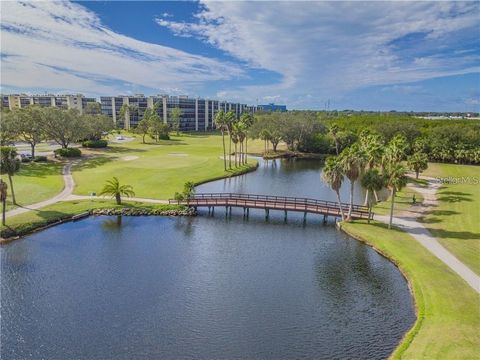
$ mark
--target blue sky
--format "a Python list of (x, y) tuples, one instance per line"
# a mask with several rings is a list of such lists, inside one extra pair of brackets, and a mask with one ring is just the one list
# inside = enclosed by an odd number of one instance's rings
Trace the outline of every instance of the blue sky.
[(94, 96), (141, 93), (148, 95), (164, 93), (217, 98), (254, 104), (273, 102), (286, 104), (291, 109), (323, 109), (328, 100), (332, 109), (432, 111), (480, 111), (480, 2), (474, 2), (248, 2), (153, 2), (13, 2), (2, 2), (1, 81), (3, 93), (77, 92)]

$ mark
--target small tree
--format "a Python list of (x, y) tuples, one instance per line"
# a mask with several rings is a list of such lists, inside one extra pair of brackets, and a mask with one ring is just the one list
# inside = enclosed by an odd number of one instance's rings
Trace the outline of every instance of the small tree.
[(176, 107), (172, 109), (170, 115), (172, 127), (173, 128), (171, 129), (175, 131), (177, 136), (179, 136), (180, 124), (180, 119), (182, 115), (182, 112), (180, 108), (178, 107)]
[(416, 179), (418, 179), (419, 175), (419, 173), (425, 171), (428, 167), (428, 158), (426, 154), (421, 152), (416, 152), (407, 159), (408, 165), (409, 168), (414, 171), (416, 175)]
[(113, 177), (113, 179), (107, 181), (105, 186), (99, 194), (100, 196), (104, 195), (108, 195), (116, 199), (116, 202), (119, 206), (121, 203), (121, 196), (123, 195), (129, 197), (136, 196), (131, 185), (120, 185), (119, 181), (117, 177)]
[(13, 143), (16, 138), (17, 138), (18, 134), (18, 129), (15, 123), (14, 115), (8, 109), (0, 111), (0, 146), (7, 146)]
[(145, 144), (145, 137), (148, 133), (150, 128), (150, 125), (148, 119), (143, 118), (138, 124), (135, 130), (135, 132), (141, 135), (142, 135), (142, 143)]
[(195, 185), (193, 182), (189, 181), (184, 184), (183, 196), (186, 200), (187, 199), (194, 195), (195, 191)]
[(13, 184), (13, 180), (12, 178), (15, 174), (20, 168), (20, 162), (17, 158), (17, 153), (15, 147), (0, 147), (0, 152), (1, 156), (0, 171), (3, 174), (7, 174), (9, 180), (12, 197), (12, 203), (17, 206)]
[(346, 219), (345, 218), (344, 212), (342, 207), (340, 195), (340, 190), (342, 183), (344, 179), (343, 170), (342, 166), (338, 158), (334, 157), (330, 157), (326, 159), (325, 165), (323, 169), (322, 175), (322, 179), (335, 191), (342, 220)]
[(339, 129), (338, 125), (334, 124), (329, 128), (329, 132), (333, 139), (335, 144), (336, 155), (338, 156), (339, 154), (339, 140), (337, 135), (339, 131)]

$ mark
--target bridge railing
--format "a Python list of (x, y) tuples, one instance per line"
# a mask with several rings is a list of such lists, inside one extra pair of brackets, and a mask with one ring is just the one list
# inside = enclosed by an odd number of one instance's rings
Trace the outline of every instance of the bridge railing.
[[(249, 194), (227, 193), (201, 193), (195, 194), (189, 199), (193, 200), (206, 199), (230, 199), (253, 200), (257, 200), (277, 202), (282, 202), (294, 204), (299, 204), (314, 205), (332, 207), (338, 207), (338, 203), (334, 201), (322, 200), (308, 198), (296, 197), (279, 196), (271, 195)], [(368, 211), (368, 207), (354, 204), (352, 208), (353, 211)], [(350, 204), (346, 203), (341, 203), (342, 207), (343, 208), (348, 210)]]

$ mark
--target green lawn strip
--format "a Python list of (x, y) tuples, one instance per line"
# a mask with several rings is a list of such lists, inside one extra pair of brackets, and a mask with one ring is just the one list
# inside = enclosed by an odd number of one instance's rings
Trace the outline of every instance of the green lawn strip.
[[(422, 194), (411, 188), (406, 187), (396, 194), (394, 208), (394, 216), (410, 208), (413, 204), (413, 194), (416, 198), (416, 203), (419, 207), (423, 199)], [(390, 213), (391, 201), (389, 196), (388, 199), (384, 201), (377, 203), (373, 208), (373, 213), (381, 215), (389, 215)], [(415, 183), (416, 181), (410, 178), (409, 182)]]
[(477, 334), (480, 327), (480, 318), (479, 295), (472, 289), (458, 276), (408, 234), (397, 229), (387, 230), (386, 225), (375, 222), (369, 225), (361, 221), (343, 224), (342, 228), (356, 238), (367, 243), (392, 260), (398, 266), (408, 279), (415, 299), (417, 310), (417, 320), (414, 326), (406, 335), (392, 355), (393, 359), (473, 359), (478, 357), (478, 350), (480, 346), (480, 339)]
[[(22, 163), (19, 171), (13, 177), (13, 182), (17, 203), (21, 205), (28, 205), (42, 201), (54, 196), (62, 191), (64, 184), (62, 173), (63, 163), (59, 162), (32, 162), (30, 163)], [(11, 201), (11, 192), (8, 188), (7, 211), (15, 208)], [(9, 187), (8, 176), (2, 175), (2, 179), (6, 182)]]
[(120, 144), (110, 144), (108, 149), (95, 151), (96, 157), (86, 160), (72, 170), (76, 185), (75, 194), (87, 195), (93, 192), (99, 193), (106, 181), (116, 176), (122, 184), (131, 184), (137, 197), (165, 199), (171, 198), (175, 192), (181, 192), (185, 182), (190, 181), (198, 183), (246, 172), (256, 165), (256, 160), (250, 159), (248, 165), (225, 172), (222, 157), (223, 153), (220, 135), (203, 135), (191, 135), (173, 136), (170, 141), (151, 142), (142, 145), (140, 138)]
[(423, 219), (425, 225), (438, 240), (444, 246), (475, 272), (480, 275), (480, 166), (444, 164), (431, 164), (426, 174), (430, 176), (451, 178), (449, 183), (444, 183), (437, 194), (438, 206), (430, 211)]
[(183, 209), (185, 206), (177, 205), (157, 204), (128, 201), (123, 201), (121, 205), (117, 205), (113, 200), (99, 200), (87, 200), (60, 202), (37, 210), (33, 210), (26, 213), (20, 214), (7, 219), (7, 225), (0, 227), (1, 232), (8, 229), (15, 231), (16, 234), (20, 236), (31, 232), (36, 229), (58, 221), (70, 218), (75, 215), (81, 214), (94, 209), (101, 209), (132, 208), (151, 210), (172, 210)]

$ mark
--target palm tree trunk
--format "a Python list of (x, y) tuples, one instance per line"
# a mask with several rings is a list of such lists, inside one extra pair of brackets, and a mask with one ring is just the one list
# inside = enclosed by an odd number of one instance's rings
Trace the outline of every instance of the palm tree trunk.
[(116, 200), (116, 203), (119, 205), (121, 205), (121, 196), (118, 192), (115, 196)]
[(350, 189), (350, 201), (349, 210), (347, 218), (349, 220), (351, 220), (351, 216), (353, 208), (353, 201), (354, 185), (354, 181), (350, 181), (351, 186)]
[(249, 138), (245, 137), (245, 164), (249, 163), (248, 162), (248, 139)]
[(395, 196), (396, 192), (395, 189), (392, 189), (391, 194), (391, 202), (390, 217), (389, 224), (388, 228), (391, 229), (393, 219), (394, 205)]
[(236, 168), (237, 166), (237, 143), (235, 143), (234, 146), (235, 151), (234, 158), (234, 164)]
[(231, 146), (232, 144), (231, 135), (229, 131), (229, 166), (230, 170), (232, 168), (231, 165)]
[(5, 225), (6, 223), (6, 201), (5, 197), (2, 201), (2, 225)]
[(368, 196), (368, 222), (370, 225), (371, 217), (372, 204), (371, 201), (370, 196)]
[(343, 209), (341, 202), (339, 191), (336, 191), (337, 198), (340, 211), (341, 215), (342, 221), (345, 220), (345, 217)]
[(9, 173), (8, 175), (10, 186), (12, 197), (12, 203), (15, 205), (17, 205), (14, 191), (12, 176)]
[(222, 131), (222, 135), (223, 149), (224, 168), (225, 172), (227, 170), (226, 157), (225, 138), (224, 140), (224, 131)]
[(366, 206), (368, 205), (369, 195), (369, 189), (366, 189), (366, 191), (364, 203), (363, 205)]

